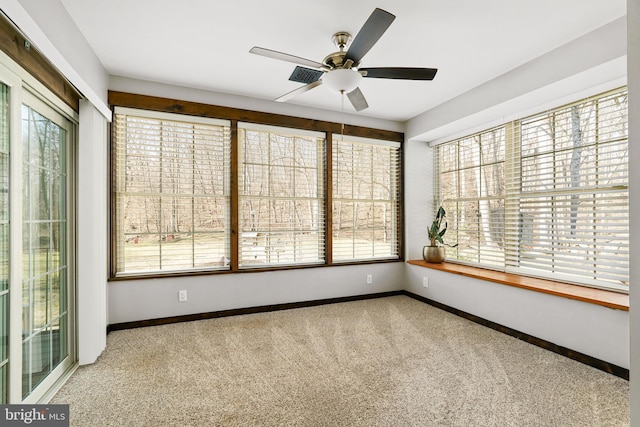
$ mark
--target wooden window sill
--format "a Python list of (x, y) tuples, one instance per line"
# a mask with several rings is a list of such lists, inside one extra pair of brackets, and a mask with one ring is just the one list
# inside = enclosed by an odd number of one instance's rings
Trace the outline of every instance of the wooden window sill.
[(549, 280), (529, 277), (452, 263), (445, 262), (440, 264), (428, 263), (423, 260), (408, 260), (409, 264), (488, 281), (572, 299), (625, 311), (629, 311), (629, 298), (628, 294), (576, 285)]

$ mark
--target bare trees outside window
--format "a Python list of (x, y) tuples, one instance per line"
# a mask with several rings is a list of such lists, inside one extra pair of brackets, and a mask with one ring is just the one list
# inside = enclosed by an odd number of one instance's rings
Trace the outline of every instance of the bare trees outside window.
[(527, 238), (519, 247), (519, 267), (537, 270), (543, 268), (556, 274), (583, 278), (586, 282), (606, 284), (617, 289), (628, 289), (628, 151), (627, 128), (627, 92), (623, 91), (591, 99), (549, 113), (523, 120), (521, 126), (521, 177), (520, 211)]
[(447, 235), (450, 241), (458, 243), (458, 247), (447, 249), (448, 258), (476, 264), (497, 267), (504, 265), (504, 235), (505, 173), (505, 127), (499, 127), (436, 147), (436, 178), (439, 185), (439, 195), (441, 202), (447, 213), (448, 227)]
[(400, 204), (400, 144), (378, 141), (348, 138), (333, 142), (333, 204), (332, 208), (333, 226), (333, 258), (335, 262), (372, 259), (398, 258), (400, 249), (398, 237)]
[(628, 292), (628, 177), (627, 90), (617, 90), (467, 137), (437, 146), (435, 151), (437, 207), (442, 202), (448, 214), (450, 235), (455, 237), (460, 246), (448, 252), (448, 256), (462, 262), (524, 274), (546, 276), (587, 285)]
[(240, 166), (239, 171), (239, 221), (240, 225), (239, 254), (240, 266), (244, 268), (262, 266), (325, 263), (325, 137), (322, 133), (298, 131), (290, 129), (259, 126), (244, 123), (239, 125)]
[(184, 119), (179, 116), (133, 110), (117, 109), (115, 114), (116, 166), (116, 225), (117, 271), (124, 273), (210, 269), (228, 269), (230, 257), (229, 229), (230, 225), (229, 199), (230, 153), (230, 128), (227, 122), (193, 118)]
[[(168, 107), (144, 109), (115, 106), (112, 139), (112, 277), (156, 276), (165, 274), (316, 266), (376, 260), (400, 260), (402, 133), (363, 128), (355, 129), (357, 136), (334, 137), (335, 124), (283, 116), (264, 116), (260, 113), (191, 104), (179, 104), (195, 113), (169, 113), (177, 104)], [(229, 120), (210, 119), (203, 109), (225, 117)], [(295, 123), (300, 127), (283, 126), (279, 123)], [(382, 138), (374, 140), (369, 134)]]

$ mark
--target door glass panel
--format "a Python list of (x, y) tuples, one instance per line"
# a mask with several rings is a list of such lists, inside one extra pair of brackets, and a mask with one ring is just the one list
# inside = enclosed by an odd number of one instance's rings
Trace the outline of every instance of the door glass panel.
[(65, 189), (67, 185), (66, 154), (67, 131), (51, 120), (28, 106), (22, 107), (23, 160), (23, 176), (25, 180), (23, 194), (23, 295), (23, 376), (22, 396), (26, 398), (68, 355), (68, 337), (66, 333), (67, 303), (61, 299), (66, 298), (67, 257), (63, 254), (68, 250), (66, 242), (67, 220)]
[(8, 350), (9, 312), (8, 308), (9, 292), (9, 256), (10, 252), (9, 245), (9, 120), (8, 87), (0, 83), (0, 404), (8, 403)]
[(65, 347), (67, 342), (66, 333), (68, 324), (66, 315), (63, 315), (53, 322), (50, 328), (52, 345), (51, 347), (53, 364), (56, 365), (60, 363), (67, 354)]

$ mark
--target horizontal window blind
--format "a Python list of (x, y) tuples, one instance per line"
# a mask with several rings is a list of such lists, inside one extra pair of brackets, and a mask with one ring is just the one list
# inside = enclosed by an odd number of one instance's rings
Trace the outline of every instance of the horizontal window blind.
[(622, 291), (628, 291), (628, 180), (627, 95), (625, 90), (618, 90), (517, 121), (435, 147), (437, 201), (445, 207), (449, 224), (447, 240), (460, 246), (447, 252), (448, 259), (496, 269)]
[(522, 269), (584, 283), (624, 290), (628, 289), (628, 186), (627, 93), (623, 91), (598, 97), (522, 120), (521, 127), (521, 177), (519, 241), (518, 251), (510, 258), (508, 266), (516, 270)]
[(116, 274), (143, 273), (196, 270), (228, 269), (230, 256), (230, 127), (228, 122), (194, 117), (121, 108), (116, 108), (114, 119), (115, 159), (115, 222)]
[(504, 268), (504, 245), (503, 241), (505, 190), (504, 172), (505, 162), (505, 126), (492, 129), (436, 147), (435, 156), (435, 170), (436, 184), (440, 190), (436, 209), (441, 205), (445, 209), (448, 228), (444, 237), (445, 243), (459, 246), (447, 249), (447, 257), (468, 264)]
[(270, 266), (325, 263), (325, 137), (322, 133), (263, 126), (241, 122), (238, 126), (240, 163), (239, 172), (239, 268), (252, 268)]
[(400, 191), (401, 155), (400, 144), (356, 138), (346, 138), (333, 142), (332, 173), (333, 190), (332, 199), (333, 204), (332, 243), (333, 262), (376, 259), (397, 259), (400, 255)]

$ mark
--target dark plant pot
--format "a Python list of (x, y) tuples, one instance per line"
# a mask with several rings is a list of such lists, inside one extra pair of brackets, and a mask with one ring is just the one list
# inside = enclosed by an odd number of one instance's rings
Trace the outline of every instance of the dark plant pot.
[(423, 246), (423, 258), (426, 262), (435, 263), (441, 263), (445, 260), (446, 254), (446, 250), (444, 246)]

